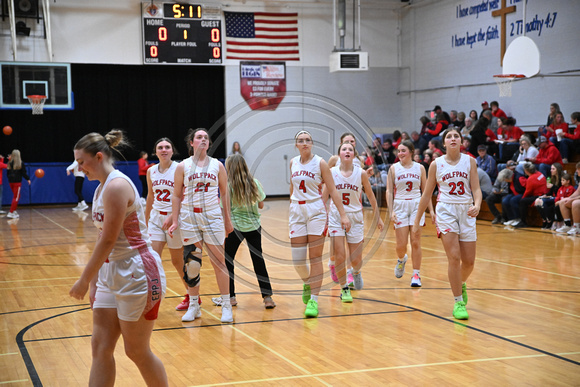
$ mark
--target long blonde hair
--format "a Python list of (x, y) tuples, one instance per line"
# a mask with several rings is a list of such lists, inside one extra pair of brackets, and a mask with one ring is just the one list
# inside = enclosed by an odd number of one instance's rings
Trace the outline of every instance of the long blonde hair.
[(105, 134), (104, 136), (95, 132), (90, 133), (84, 136), (75, 144), (74, 149), (77, 150), (82, 150), (87, 153), (93, 155), (93, 156), (100, 152), (109, 157), (111, 161), (115, 160), (113, 151), (121, 155), (119, 148), (128, 145), (122, 130), (114, 129)]
[(22, 168), (22, 163), (20, 151), (18, 149), (14, 149), (11, 154), (10, 163), (9, 161), (7, 169), (11, 169), (18, 170)]
[(260, 199), (260, 193), (257, 185), (247, 166), (247, 165), (243, 156), (239, 154), (235, 154), (228, 157), (225, 162), (227, 172), (229, 189), (231, 197), (232, 204), (236, 206), (251, 206), (257, 203)]

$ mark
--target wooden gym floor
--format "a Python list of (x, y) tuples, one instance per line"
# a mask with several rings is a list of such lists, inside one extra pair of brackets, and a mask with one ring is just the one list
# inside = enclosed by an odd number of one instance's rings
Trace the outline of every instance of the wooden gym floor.
[[(288, 220), (288, 200), (268, 200), (262, 213), (263, 245), (278, 307), (272, 310), (263, 309), (246, 246), (242, 245), (236, 259), (238, 280), (237, 291), (238, 306), (234, 308), (235, 325), (220, 325), (220, 311), (210, 300), (218, 293), (213, 271), (206, 256), (202, 270), (202, 318), (190, 323), (181, 323), (182, 313), (174, 309), (185, 292), (165, 250), (163, 258), (169, 286), (152, 337), (152, 348), (165, 364), (171, 386), (214, 385), (311, 385), (405, 385), (486, 385), (579, 385), (580, 375), (580, 238), (557, 235), (537, 229), (508, 229), (478, 220), (477, 264), (468, 284), (470, 319), (464, 323), (451, 318), (453, 300), (447, 279), (447, 259), (430, 220), (423, 233), (422, 289), (410, 289), (411, 261), (402, 280), (394, 278), (394, 232), (390, 226), (385, 236), (370, 229), (370, 211), (366, 210), (367, 224), (363, 291), (355, 291), (353, 304), (341, 304), (338, 287), (332, 285), (326, 275), (320, 299), (320, 316), (316, 319), (304, 319), (300, 283), (291, 264), (287, 226)], [(89, 257), (97, 235), (89, 217), (72, 212), (69, 207), (21, 207), (19, 221), (0, 218), (0, 383), (12, 386), (87, 386), (91, 359), (90, 341), (92, 320), (88, 300), (78, 302), (67, 295)], [(145, 385), (134, 365), (124, 354), (121, 341), (116, 352), (118, 386)]]

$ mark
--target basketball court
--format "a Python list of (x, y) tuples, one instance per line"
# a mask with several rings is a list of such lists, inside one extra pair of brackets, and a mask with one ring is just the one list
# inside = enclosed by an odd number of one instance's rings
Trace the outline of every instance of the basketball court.
[[(263, 245), (277, 308), (264, 310), (246, 245), (241, 247), (236, 258), (238, 307), (234, 307), (235, 324), (220, 324), (221, 309), (211, 304), (211, 297), (218, 295), (215, 277), (206, 255), (201, 276), (202, 317), (191, 323), (181, 323), (182, 313), (173, 309), (182, 300), (183, 288), (166, 249), (162, 258), (168, 281), (167, 290), (151, 340), (153, 350), (165, 364), (171, 386), (230, 385), (574, 385), (578, 381), (580, 361), (580, 335), (576, 325), (580, 316), (578, 283), (580, 239), (535, 230), (505, 230), (486, 221), (478, 221), (478, 246), (476, 266), (468, 284), (470, 320), (456, 321), (451, 316), (453, 301), (447, 278), (447, 259), (428, 217), (423, 239), (423, 263), (421, 269), (423, 288), (410, 288), (410, 261), (403, 279), (394, 278), (395, 238), (391, 227), (384, 237), (367, 229), (363, 291), (353, 291), (354, 303), (342, 304), (339, 298), (340, 290), (325, 276), (318, 319), (305, 319), (299, 280), (289, 260), (287, 237), (288, 200), (268, 200), (262, 215)], [(93, 248), (96, 236), (89, 214), (73, 213), (69, 208), (19, 208), (20, 218), (17, 222), (0, 222), (2, 277), (0, 284), (0, 323), (3, 328), (0, 362), (4, 382), (14, 386), (87, 385), (91, 360), (90, 347), (92, 316), (87, 300), (79, 302), (69, 297), (67, 292), (79, 276)], [(118, 386), (143, 385), (140, 374), (118, 343), (116, 353)], [(370, 211), (365, 210), (366, 224), (370, 224)]]

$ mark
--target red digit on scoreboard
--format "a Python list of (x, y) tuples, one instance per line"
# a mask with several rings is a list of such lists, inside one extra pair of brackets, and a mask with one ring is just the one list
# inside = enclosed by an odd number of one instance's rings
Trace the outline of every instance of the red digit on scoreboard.
[(160, 27), (158, 30), (158, 36), (160, 41), (166, 41), (168, 38), (167, 28), (165, 27)]
[(219, 42), (220, 40), (220, 30), (217, 28), (212, 28), (211, 31), (211, 41), (214, 42)]
[(152, 58), (156, 58), (158, 55), (158, 47), (156, 46), (151, 46), (150, 49), (150, 55)]
[(221, 51), (219, 47), (214, 47), (212, 53), (214, 58), (216, 58), (216, 59), (221, 57)]

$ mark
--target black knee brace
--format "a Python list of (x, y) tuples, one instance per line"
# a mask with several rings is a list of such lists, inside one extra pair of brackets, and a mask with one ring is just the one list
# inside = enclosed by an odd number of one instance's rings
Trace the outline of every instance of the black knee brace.
[(198, 285), (200, 281), (200, 270), (202, 262), (202, 250), (198, 248), (194, 244), (184, 246), (183, 254), (184, 262), (183, 271), (184, 275), (183, 278), (189, 287), (194, 287)]

